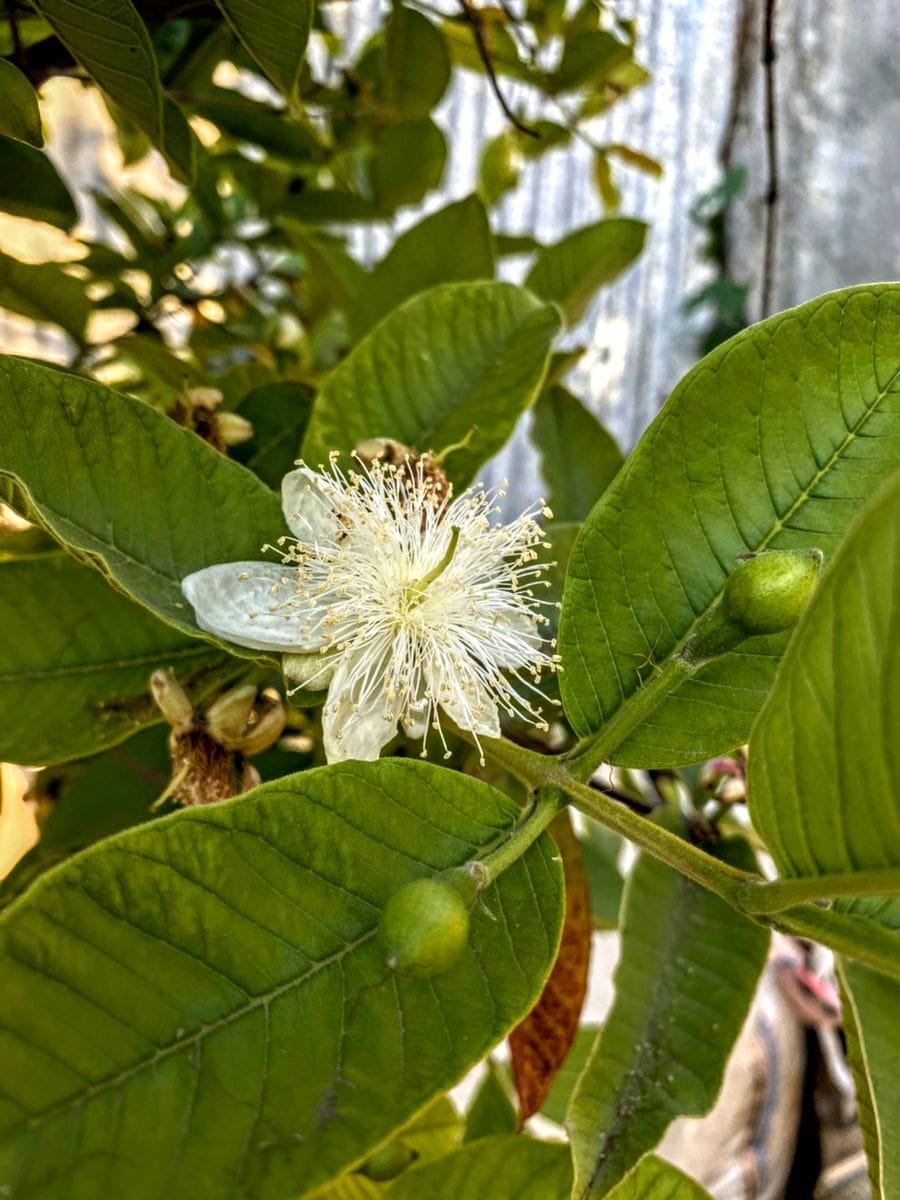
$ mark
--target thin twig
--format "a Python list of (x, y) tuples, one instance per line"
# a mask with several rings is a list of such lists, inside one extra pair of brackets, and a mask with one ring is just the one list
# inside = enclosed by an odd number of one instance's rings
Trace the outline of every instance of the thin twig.
[(461, 7), (465, 18), (472, 30), (478, 53), (495, 96), (504, 114), (513, 127), (527, 136), (539, 139), (541, 135), (538, 131), (522, 122), (513, 112), (507, 102), (499, 85), (485, 37), (480, 13), (470, 0), (461, 0)]
[(762, 61), (765, 87), (765, 132), (768, 178), (768, 186), (765, 199), (766, 207), (763, 274), (761, 294), (762, 317), (770, 315), (775, 268), (779, 190), (777, 139), (777, 105), (774, 67), (776, 56), (774, 28), (776, 0), (765, 0)]

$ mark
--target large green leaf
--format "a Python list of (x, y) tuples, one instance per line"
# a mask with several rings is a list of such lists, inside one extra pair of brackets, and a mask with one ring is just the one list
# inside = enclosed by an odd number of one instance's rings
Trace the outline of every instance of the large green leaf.
[(240, 40), (266, 76), (280, 89), (289, 100), (295, 100), (312, 18), (313, 7), (312, 0), (269, 0), (264, 5), (255, 0), (215, 0)]
[(241, 400), (239, 407), (240, 414), (248, 419), (253, 427), (253, 438), (233, 449), (232, 455), (251, 470), (273, 489), (278, 489), (284, 476), (293, 469), (298, 450), (307, 426), (312, 406), (312, 395), (310, 389), (290, 381), (281, 381), (256, 388)]
[[(717, 600), (739, 554), (769, 548), (816, 547), (832, 554), (856, 510), (900, 462), (900, 286), (884, 285), (847, 289), (772, 318), (741, 333), (706, 357), (683, 380), (584, 526), (570, 563), (559, 638), (564, 665), (560, 683), (569, 720), (583, 736), (609, 721), (652, 669), (674, 654)], [(615, 762), (643, 767), (698, 761), (742, 744), (768, 692), (787, 634), (746, 643), (747, 648), (711, 663), (681, 687), (614, 753)]]
[(91, 306), (85, 294), (84, 284), (66, 273), (55, 263), (26, 264), (0, 252), (0, 306), (39, 322), (50, 322), (58, 325), (79, 342), (83, 340), (86, 325)]
[[(900, 1194), (900, 1141), (896, 1135), (900, 1124), (900, 1043), (897, 1038), (896, 1020), (900, 1007), (900, 983), (848, 959), (839, 965), (843, 987), (843, 1010), (849, 1057), (855, 1079), (859, 1119), (867, 1154), (874, 1200), (888, 1200)], [(867, 918), (883, 925), (900, 935), (900, 899), (880, 902), (842, 902), (842, 906), (865, 906)]]
[(406, 120), (387, 126), (376, 139), (371, 160), (368, 165), (369, 176), (375, 204), (381, 215), (389, 215), (402, 206), (416, 204), (431, 190), (440, 184), (447, 158), (447, 143), (442, 131), (431, 118)]
[(482, 783), (427, 764), (388, 760), (375, 764), (348, 763), (290, 776), (229, 802), (183, 812), (106, 840), (44, 877), (0, 917), (0, 970), (4, 982), (0, 1051), (0, 1176), (12, 1194), (50, 1200), (110, 1194), (137, 1200), (214, 1200), (237, 1195), (267, 1200), (307, 1194), (363, 1158), (477, 1061), (533, 1004), (554, 957), (565, 899), (550, 840), (542, 838), (490, 888), (489, 913), (475, 909), (469, 945), (451, 971), (426, 981), (388, 975), (375, 934), (381, 909), (399, 885), (466, 863), (507, 832), (520, 814), (517, 805)]
[[(568, 1120), (574, 1158), (577, 1198), (602, 1197), (657, 1145), (671, 1121), (680, 1116), (703, 1114), (714, 1104), (730, 1052), (746, 1016), (766, 956), (769, 934), (717, 897), (648, 855), (642, 855), (626, 886), (622, 917), (622, 950), (615, 977), (615, 1002), (569, 1105)], [(754, 857), (743, 840), (721, 842), (717, 854), (734, 865), (748, 870)]]
[(215, 668), (229, 663), (232, 675), (240, 664), (203, 642), (188, 638), (119, 594), (98, 574), (63, 553), (53, 553), (0, 563), (0, 627), (4, 631), (0, 649), (0, 758), (23, 763), (52, 763), (90, 754), (121, 741), (138, 728), (161, 719), (148, 693), (149, 674), (157, 667), (172, 667), (184, 683), (202, 685)]
[(493, 1200), (569, 1200), (572, 1172), (570, 1154), (565, 1146), (537, 1141), (527, 1136), (501, 1135), (468, 1142), (454, 1153), (407, 1171), (387, 1189), (384, 1200), (484, 1200), (489, 1197)]
[(614, 440), (578, 399), (561, 386), (554, 386), (544, 393), (535, 405), (531, 439), (540, 456), (541, 470), (547, 492), (547, 499), (557, 521), (582, 522), (616, 474), (623, 463), (622, 454)]
[(900, 473), (865, 509), (843, 542), (799, 626), (779, 670), (774, 688), (752, 733), (749, 788), (752, 818), (784, 875), (812, 875), (900, 865)]
[(385, 315), (411, 296), (438, 284), (494, 277), (494, 258), (491, 232), (483, 205), (474, 195), (432, 214), (400, 236), (359, 290), (349, 316), (354, 337), (360, 338)]
[(369, 437), (386, 436), (422, 450), (440, 450), (469, 438), (447, 461), (447, 469), (456, 482), (468, 481), (483, 462), (503, 446), (521, 412), (532, 402), (540, 386), (551, 341), (558, 328), (557, 313), (518, 287), (503, 283), (444, 284), (409, 300), (383, 320), (330, 375), (318, 397), (302, 451), (311, 466), (326, 461), (331, 449), (348, 451)]
[(554, 245), (541, 247), (524, 284), (540, 298), (557, 303), (564, 313), (567, 323), (574, 324), (581, 318), (598, 288), (614, 279), (635, 260), (642, 250), (647, 229), (646, 223), (627, 218), (610, 218), (571, 233)]
[(78, 218), (78, 213), (71, 195), (56, 169), (45, 153), (14, 138), (0, 135), (0, 211), (48, 223), (67, 231), (71, 230)]
[(36, 93), (28, 79), (20, 70), (6, 59), (1, 59), (0, 64), (0, 134), (21, 140), (39, 148), (43, 145), (43, 131)]
[(19, 359), (0, 357), (0, 477), (9, 476), (25, 495), (30, 515), (73, 551), (86, 556), (122, 589), (172, 625), (191, 633), (198, 633), (190, 606), (181, 594), (180, 582), (188, 573), (214, 563), (260, 558), (262, 546), (277, 539), (284, 527), (278, 497), (248, 470), (220, 455), (200, 439), (145, 404), (84, 379)]
[(47, 20), (60, 40), (126, 117), (132, 121), (164, 155), (176, 174), (187, 182), (193, 178), (194, 137), (181, 111), (162, 91), (157, 64), (149, 34), (134, 4), (128, 0), (35, 0), (35, 7)]

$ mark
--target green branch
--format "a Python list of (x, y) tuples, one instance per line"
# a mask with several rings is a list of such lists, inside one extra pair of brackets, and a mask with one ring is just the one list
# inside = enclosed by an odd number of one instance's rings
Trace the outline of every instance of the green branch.
[(878, 870), (863, 870), (856, 872), (748, 883), (741, 896), (741, 908), (750, 915), (765, 915), (779, 912), (802, 902), (868, 895), (883, 896), (900, 895), (900, 871), (896, 867)]

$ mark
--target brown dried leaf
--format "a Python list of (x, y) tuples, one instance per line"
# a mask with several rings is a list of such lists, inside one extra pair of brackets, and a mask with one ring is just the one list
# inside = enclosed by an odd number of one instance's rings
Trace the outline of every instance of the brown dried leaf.
[(577, 1032), (588, 981), (592, 925), (589, 888), (578, 843), (567, 809), (556, 817), (549, 828), (561, 852), (566, 886), (566, 914), (557, 959), (537, 1004), (509, 1036), (512, 1071), (519, 1102), (520, 1123), (524, 1121), (541, 1108), (556, 1074), (565, 1060)]

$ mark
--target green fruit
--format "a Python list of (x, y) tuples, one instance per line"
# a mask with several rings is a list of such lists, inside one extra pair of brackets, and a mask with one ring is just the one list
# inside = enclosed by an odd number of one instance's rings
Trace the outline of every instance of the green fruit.
[(371, 1156), (362, 1169), (362, 1173), (370, 1179), (377, 1182), (386, 1182), (393, 1179), (404, 1171), (417, 1157), (416, 1152), (402, 1143), (392, 1142), (378, 1150)]
[(383, 910), (378, 929), (378, 935), (387, 967), (399, 975), (428, 979), (447, 971), (458, 958), (467, 944), (469, 929), (469, 908), (458, 890), (440, 878), (417, 880), (402, 887), (391, 897)]
[(729, 578), (723, 594), (722, 606), (725, 616), (750, 636), (776, 633), (791, 627), (798, 621), (813, 592), (822, 565), (822, 555), (820, 550), (804, 550), (786, 551), (777, 550), (760, 553), (741, 562)]

